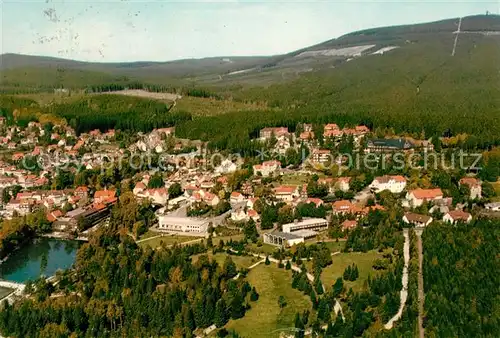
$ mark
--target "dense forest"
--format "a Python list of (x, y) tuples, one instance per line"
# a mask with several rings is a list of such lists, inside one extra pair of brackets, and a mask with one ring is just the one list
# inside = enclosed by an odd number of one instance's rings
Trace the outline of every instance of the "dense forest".
[(496, 337), (500, 331), (500, 266), (498, 258), (500, 250), (500, 222), (480, 219), (468, 225), (464, 224), (453, 225), (437, 224), (429, 226), (423, 233), (424, 255), (425, 318), (424, 322), (426, 335), (433, 336), (460, 337)]
[[(183, 247), (163, 248), (155, 251), (138, 247), (122, 225), (135, 218), (131, 201), (120, 198), (120, 202), (113, 211), (109, 227), (105, 228), (79, 249), (74, 269), (60, 274), (60, 282), (55, 286), (42, 279), (27, 284), (28, 290), (33, 292), (33, 296), (12, 305), (4, 304), (5, 308), (0, 313), (0, 329), (3, 335), (19, 337), (67, 337), (71, 335), (86, 337), (161, 336), (192, 337), (195, 328), (204, 328), (214, 324), (221, 327), (229, 320), (243, 317), (249, 305), (251, 287), (246, 281), (232, 279), (237, 273), (236, 266), (229, 257), (221, 266), (204, 254), (208, 248), (201, 244)], [(193, 254), (201, 254), (194, 264), (190, 261)]]
[(122, 130), (139, 131), (149, 131), (155, 128), (172, 126), (182, 121), (191, 120), (191, 114), (183, 112), (171, 113), (169, 111), (170, 107), (164, 103), (152, 100), (114, 95), (108, 95), (104, 94), (92, 96), (70, 103), (60, 104), (54, 105), (46, 108), (46, 112), (57, 116), (64, 117), (77, 133), (86, 132), (93, 129), (99, 129), (103, 131), (114, 128)]

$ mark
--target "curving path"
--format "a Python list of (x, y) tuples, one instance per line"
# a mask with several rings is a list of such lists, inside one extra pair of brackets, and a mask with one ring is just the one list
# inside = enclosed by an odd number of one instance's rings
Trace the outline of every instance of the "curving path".
[(424, 302), (425, 298), (424, 291), (423, 266), (423, 248), (421, 236), (423, 230), (416, 230), (417, 240), (417, 244), (419, 260), (418, 284), (418, 303), (419, 301), (418, 309), (419, 313), (418, 314), (419, 338), (423, 338), (424, 336), (423, 318), (424, 308)]
[(400, 306), (398, 311), (383, 327), (388, 330), (392, 329), (394, 323), (400, 319), (402, 315), (403, 311), (408, 295), (408, 268), (410, 257), (410, 251), (409, 234), (408, 229), (404, 229), (403, 234), (405, 238), (404, 246), (403, 250), (404, 254), (404, 265), (402, 277), (402, 289), (400, 292)]

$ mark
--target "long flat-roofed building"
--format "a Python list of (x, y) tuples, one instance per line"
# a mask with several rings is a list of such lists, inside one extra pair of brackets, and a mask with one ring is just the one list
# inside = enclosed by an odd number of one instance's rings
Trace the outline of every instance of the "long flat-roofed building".
[(292, 246), (304, 242), (304, 237), (290, 233), (275, 231), (276, 232), (266, 233), (263, 235), (264, 239), (264, 243), (278, 246), (283, 247)]
[(188, 217), (178, 217), (163, 215), (158, 217), (159, 219), (159, 229), (162, 230), (175, 232), (192, 233), (206, 234), (208, 230), (209, 221), (207, 220), (190, 218)]
[(328, 228), (328, 223), (326, 219), (320, 218), (306, 218), (301, 221), (297, 221), (292, 223), (285, 224), (282, 226), (283, 232), (290, 233), (295, 231), (304, 230), (323, 230)]

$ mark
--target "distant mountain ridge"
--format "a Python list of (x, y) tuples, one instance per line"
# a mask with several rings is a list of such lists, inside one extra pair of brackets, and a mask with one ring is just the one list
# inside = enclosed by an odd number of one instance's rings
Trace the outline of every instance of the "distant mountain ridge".
[[(340, 37), (282, 55), (264, 56), (213, 57), (198, 59), (186, 59), (162, 62), (144, 61), (109, 63), (87, 62), (51, 57), (15, 54), (11, 53), (0, 55), (0, 68), (2, 72), (3, 84), (0, 88), (13, 87), (22, 87), (25, 82), (30, 86), (37, 85), (28, 78), (44, 77), (43, 86), (51, 86), (81, 87), (85, 82), (120, 81), (134, 79), (141, 81), (147, 79), (153, 82), (160, 82), (170, 79), (210, 85), (243, 83), (260, 84), (269, 84), (273, 82), (297, 78), (301, 74), (321, 69), (334, 68), (354, 57), (371, 54), (383, 48), (388, 52), (394, 48), (413, 43), (420, 43), (430, 40), (442, 39), (445, 45), (452, 40), (454, 32), (458, 29), (458, 17), (434, 22), (367, 29), (346, 34)], [(500, 32), (500, 15), (479, 15), (462, 18), (461, 31), (471, 33)], [(343, 48), (366, 46), (374, 46), (353, 54), (337, 50)], [(326, 51), (323, 53), (311, 53), (316, 51)]]

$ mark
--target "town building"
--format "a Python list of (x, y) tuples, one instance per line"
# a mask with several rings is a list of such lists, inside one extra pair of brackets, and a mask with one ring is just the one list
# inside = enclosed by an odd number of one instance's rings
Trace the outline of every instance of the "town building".
[(392, 193), (401, 193), (405, 189), (407, 182), (406, 178), (400, 175), (394, 176), (384, 175), (386, 176), (376, 177), (373, 181), (369, 186), (371, 190), (377, 193), (386, 190), (390, 191)]
[(302, 243), (304, 243), (304, 237), (299, 236), (292, 233), (288, 233), (276, 231), (272, 232), (263, 234), (264, 243), (281, 247), (288, 247)]
[(460, 178), (459, 184), (460, 186), (464, 185), (468, 187), (470, 191), (470, 193), (469, 198), (473, 200), (474, 199), (480, 199), (482, 196), (482, 189), (481, 182), (477, 179), (473, 177), (465, 177), (461, 179)]
[(493, 203), (489, 203), (485, 204), (485, 208), (486, 210), (495, 211), (500, 211), (500, 202), (495, 202)]
[(238, 167), (237, 164), (236, 164), (228, 159), (225, 159), (220, 165), (215, 168), (215, 172), (221, 174), (232, 173), (236, 171)]
[(281, 161), (272, 160), (270, 161), (266, 161), (261, 164), (255, 165), (253, 166), (254, 174), (256, 175), (260, 175), (264, 177), (267, 177), (272, 176), (278, 174), (281, 167)]
[(324, 230), (328, 228), (328, 223), (326, 219), (320, 218), (305, 218), (301, 221), (296, 221), (292, 223), (284, 224), (282, 226), (283, 232), (287, 233), (294, 232), (301, 230), (312, 230), (317, 231)]
[(433, 220), (434, 219), (430, 216), (413, 213), (407, 212), (402, 218), (405, 223), (414, 225), (418, 227), (424, 227), (430, 224)]
[(272, 128), (274, 127), (267, 127), (269, 128), (264, 128), (260, 130), (260, 138), (266, 140), (272, 138), (273, 136), (278, 139), (285, 138), (289, 136), (288, 128), (286, 127), (278, 127)]
[(413, 144), (409, 141), (400, 137), (399, 139), (374, 139), (368, 140), (367, 145), (365, 152), (370, 153), (392, 152), (399, 151), (407, 151), (413, 149)]
[(208, 220), (188, 218), (189, 217), (176, 217), (165, 215), (158, 216), (159, 224), (158, 228), (161, 230), (180, 233), (187, 233), (205, 235), (208, 230), (209, 222)]
[(468, 223), (472, 220), (472, 215), (469, 213), (465, 212), (461, 210), (452, 210), (454, 211), (450, 211), (443, 216), (443, 221), (449, 223), (454, 224), (459, 222)]
[(444, 198), (441, 189), (437, 188), (438, 189), (418, 189), (409, 191), (406, 196), (406, 200), (410, 207), (417, 207), (421, 205), (425, 202), (436, 202)]
[(346, 220), (341, 224), (343, 232), (344, 231), (346, 230), (350, 230), (356, 227), (357, 225), (357, 221), (353, 220)]
[(289, 202), (293, 201), (293, 199), (300, 196), (299, 189), (295, 186), (279, 186), (274, 189), (274, 193), (276, 198), (277, 199), (284, 202)]
[(230, 198), (230, 204), (234, 205), (237, 204), (241, 203), (245, 201), (245, 197), (240, 193), (235, 191), (231, 193)]
[(351, 177), (338, 177), (335, 182), (335, 186), (334, 186), (336, 190), (339, 190), (343, 192), (346, 192), (350, 190), (350, 185)]
[(328, 164), (333, 162), (333, 157), (331, 154), (330, 150), (326, 149), (314, 149), (311, 154), (311, 158), (312, 162), (317, 163), (324, 164)]

